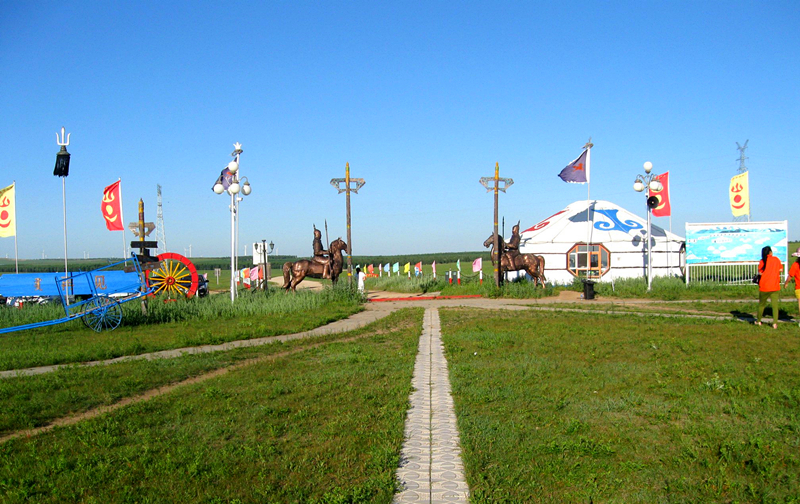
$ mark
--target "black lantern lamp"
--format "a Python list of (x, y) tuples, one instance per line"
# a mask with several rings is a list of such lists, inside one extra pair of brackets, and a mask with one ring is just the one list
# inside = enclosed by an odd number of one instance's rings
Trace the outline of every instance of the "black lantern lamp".
[(59, 152), (57, 154), (55, 166), (53, 174), (60, 177), (67, 177), (69, 174), (70, 155), (66, 148), (69, 144), (69, 140), (70, 134), (66, 134), (66, 140), (64, 137), (66, 128), (62, 127), (60, 140), (57, 132), (57, 144), (61, 147)]

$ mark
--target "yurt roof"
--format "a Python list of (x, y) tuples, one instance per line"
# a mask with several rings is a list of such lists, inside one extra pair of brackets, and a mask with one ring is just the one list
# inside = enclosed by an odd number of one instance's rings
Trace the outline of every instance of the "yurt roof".
[[(647, 236), (647, 219), (638, 216), (611, 202), (602, 200), (577, 201), (533, 226), (521, 232), (521, 244), (544, 243), (573, 243), (586, 242), (587, 238), (593, 243), (632, 242), (633, 238)], [(651, 223), (651, 236), (658, 241), (684, 242), (683, 238)], [(587, 206), (591, 208), (587, 215)]]

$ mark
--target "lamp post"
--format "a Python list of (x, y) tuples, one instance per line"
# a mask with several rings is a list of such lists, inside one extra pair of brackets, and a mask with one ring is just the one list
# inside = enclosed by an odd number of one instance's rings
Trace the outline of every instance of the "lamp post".
[[(66, 148), (70, 143), (69, 139), (71, 134), (67, 133), (65, 138), (65, 128), (62, 126), (60, 139), (57, 132), (57, 143), (60, 147), (57, 157), (53, 174), (62, 178), (62, 197), (63, 209), (64, 231), (64, 245), (65, 279), (68, 278), (67, 253), (67, 236), (66, 203), (65, 184), (66, 178), (69, 174), (70, 155)], [(71, 286), (67, 285), (66, 291), (69, 294)]]
[[(236, 291), (235, 267), (236, 265), (236, 242), (237, 214), (238, 206), (237, 195), (240, 191), (244, 196), (250, 195), (251, 189), (250, 184), (246, 177), (240, 177), (239, 168), (239, 161), (240, 155), (243, 151), (239, 142), (234, 144), (235, 150), (231, 154), (234, 158), (222, 172), (219, 178), (213, 187), (213, 191), (217, 194), (221, 194), (226, 191), (230, 196), (231, 200), (229, 209), (231, 213), (231, 277), (230, 292), (232, 304), (234, 302)], [(243, 184), (240, 184), (240, 180), (244, 180)]]
[[(647, 291), (651, 291), (652, 277), (652, 255), (651, 232), (651, 212), (658, 204), (658, 198), (649, 195), (646, 200), (647, 222), (646, 251), (647, 249)], [(664, 188), (661, 183), (657, 178), (657, 174), (651, 173), (653, 165), (648, 161), (643, 164), (645, 175), (637, 174), (633, 187), (635, 191), (642, 192), (648, 187), (650, 191), (659, 192)]]
[(269, 259), (268, 258), (269, 253), (273, 251), (274, 247), (274, 243), (272, 241), (267, 245), (265, 239), (262, 239), (262, 254), (264, 270), (264, 282), (263, 286), (265, 291), (267, 290), (267, 282), (269, 281), (270, 277)]

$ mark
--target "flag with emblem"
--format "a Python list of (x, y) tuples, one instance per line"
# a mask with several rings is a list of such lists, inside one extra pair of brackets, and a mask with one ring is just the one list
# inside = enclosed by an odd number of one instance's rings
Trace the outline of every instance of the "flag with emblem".
[(735, 176), (730, 180), (729, 194), (731, 209), (733, 216), (736, 217), (750, 214), (749, 189), (749, 182), (748, 171)]
[(587, 163), (587, 155), (588, 149), (583, 151), (581, 155), (565, 167), (558, 175), (563, 181), (570, 183), (589, 183), (589, 167)]
[(656, 217), (671, 216), (671, 208), (669, 194), (669, 172), (665, 172), (655, 177), (654, 178), (660, 181), (662, 185), (662, 189), (659, 191), (654, 191), (649, 188), (649, 196), (655, 196), (658, 200), (658, 205), (651, 210), (652, 215)]
[(0, 237), (7, 237), (16, 236), (15, 194), (15, 184), (13, 184), (0, 190)]
[(220, 175), (212, 188), (217, 184), (222, 184), (224, 190), (227, 190), (233, 182), (234, 178), (234, 174), (227, 167), (222, 170)]
[(118, 181), (108, 186), (104, 189), (101, 205), (101, 211), (107, 227), (108, 231), (124, 231), (124, 227), (121, 214), (121, 199), (120, 188), (121, 180)]

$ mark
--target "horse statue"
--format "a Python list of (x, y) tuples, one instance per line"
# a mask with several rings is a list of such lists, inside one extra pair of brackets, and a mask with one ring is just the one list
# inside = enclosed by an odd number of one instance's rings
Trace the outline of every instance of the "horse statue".
[[(298, 284), (307, 276), (314, 278), (323, 278), (324, 264), (314, 260), (303, 259), (295, 262), (286, 262), (283, 266), (284, 286), (283, 284), (282, 289), (295, 291)], [(348, 245), (340, 238), (330, 243), (329, 249), (332, 260), (330, 271), (330, 278), (333, 284), (336, 284), (343, 269), (343, 251), (349, 253)]]
[[(516, 271), (523, 270), (529, 274), (533, 280), (535, 286), (538, 282), (544, 289), (546, 280), (544, 275), (545, 263), (544, 257), (530, 253), (522, 253), (510, 254), (505, 251), (506, 245), (502, 236), (498, 234), (499, 246), (499, 250), (503, 252), (501, 254), (500, 269), (501, 273), (508, 271)], [(494, 243), (494, 234), (491, 234), (484, 243), (484, 247), (493, 247)], [(491, 255), (492, 264), (495, 264), (494, 252)]]

